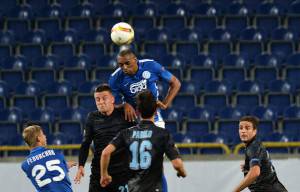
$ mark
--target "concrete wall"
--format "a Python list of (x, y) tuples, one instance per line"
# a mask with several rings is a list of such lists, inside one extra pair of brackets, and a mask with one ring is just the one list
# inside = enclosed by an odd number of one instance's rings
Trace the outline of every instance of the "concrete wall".
[[(242, 178), (242, 174), (240, 171), (240, 166), (241, 161), (234, 160), (230, 161), (189, 161), (184, 163), (188, 173), (188, 177), (184, 179), (180, 178), (177, 178), (174, 170), (169, 162), (165, 162), (165, 173), (167, 177), (169, 186), (169, 192), (231, 192), (234, 187)], [(0, 165), (0, 180), (1, 186), (0, 191), (11, 192), (24, 192), (35, 191), (29, 180), (21, 170), (19, 163), (2, 163)], [(294, 159), (273, 160), (276, 169), (280, 180), (285, 185), (289, 192), (300, 192), (300, 182), (299, 178), (300, 170), (300, 159)], [(76, 167), (69, 171), (72, 182), (74, 192), (83, 192), (88, 191), (88, 186), (90, 169), (88, 164), (86, 167), (86, 175), (81, 184), (76, 186), (73, 181), (76, 171)]]

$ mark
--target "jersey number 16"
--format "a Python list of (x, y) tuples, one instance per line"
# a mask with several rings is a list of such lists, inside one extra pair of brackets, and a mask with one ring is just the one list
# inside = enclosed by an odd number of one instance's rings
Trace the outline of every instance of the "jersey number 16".
[(146, 169), (150, 167), (152, 158), (150, 152), (146, 150), (151, 150), (152, 148), (152, 144), (149, 140), (145, 140), (140, 143), (138, 141), (134, 141), (130, 146), (130, 150), (132, 154), (132, 159), (130, 163), (130, 168), (133, 170)]

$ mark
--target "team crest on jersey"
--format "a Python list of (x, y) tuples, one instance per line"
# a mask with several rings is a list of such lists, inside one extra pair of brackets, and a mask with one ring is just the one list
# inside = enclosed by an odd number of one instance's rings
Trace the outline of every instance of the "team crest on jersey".
[(143, 78), (145, 79), (149, 79), (151, 75), (152, 74), (148, 71), (144, 71), (142, 74)]
[(147, 80), (143, 79), (145, 80), (142, 80), (136, 83), (131, 84), (130, 87), (130, 92), (133, 94), (135, 94), (143, 90), (147, 89)]

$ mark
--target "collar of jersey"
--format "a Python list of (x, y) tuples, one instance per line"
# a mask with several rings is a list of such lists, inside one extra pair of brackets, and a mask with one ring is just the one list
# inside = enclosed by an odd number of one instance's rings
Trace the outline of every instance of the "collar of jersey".
[(40, 146), (33, 148), (30, 153), (33, 153), (40, 150), (44, 149), (44, 147), (43, 146)]

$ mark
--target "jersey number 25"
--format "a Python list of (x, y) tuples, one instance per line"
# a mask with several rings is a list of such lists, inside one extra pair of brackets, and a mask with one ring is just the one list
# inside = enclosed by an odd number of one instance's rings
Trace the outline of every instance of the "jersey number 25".
[[(60, 181), (64, 179), (65, 175), (65, 174), (64, 170), (60, 167), (58, 165), (60, 164), (60, 160), (56, 159), (55, 160), (51, 160), (46, 162), (46, 167), (42, 165), (39, 164), (34, 166), (32, 170), (32, 177), (34, 177), (39, 187), (42, 187), (52, 182), (53, 181)], [(46, 178), (42, 180), (41, 179), (46, 173), (46, 171), (58, 171), (59, 173), (59, 175), (52, 178)]]

